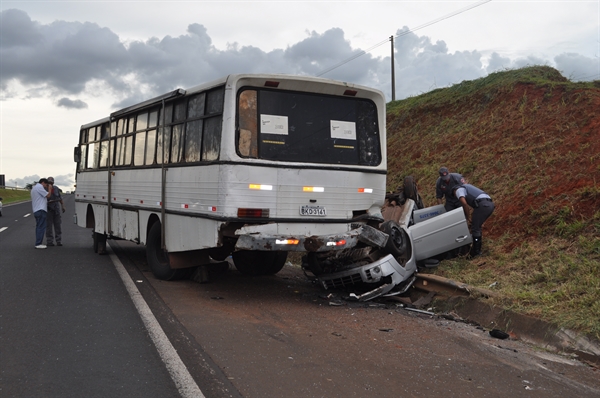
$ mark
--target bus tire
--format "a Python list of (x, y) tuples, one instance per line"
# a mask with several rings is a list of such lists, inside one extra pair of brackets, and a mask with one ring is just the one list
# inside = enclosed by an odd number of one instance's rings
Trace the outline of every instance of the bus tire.
[(248, 276), (254, 276), (273, 275), (279, 272), (284, 266), (287, 259), (287, 252), (283, 252), (277, 251), (273, 252), (263, 251), (240, 250), (233, 253), (232, 256), (236, 269), (241, 273)]
[(171, 269), (168, 254), (161, 246), (161, 226), (160, 222), (155, 222), (150, 229), (147, 239), (146, 246), (146, 254), (148, 265), (155, 277), (161, 280), (174, 280), (181, 279), (188, 275), (190, 269)]

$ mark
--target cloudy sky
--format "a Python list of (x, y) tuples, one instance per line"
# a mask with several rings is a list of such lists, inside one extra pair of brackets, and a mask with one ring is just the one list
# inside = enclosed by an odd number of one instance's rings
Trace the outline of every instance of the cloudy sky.
[(441, 1), (355, 1), (229, 0), (205, 1), (21, 0), (0, 0), (0, 173), (5, 175), (7, 185), (18, 187), (51, 174), (63, 190), (72, 189), (74, 182), (73, 148), (81, 125), (108, 116), (110, 112), (179, 87), (185, 88), (232, 73), (279, 73), (318, 76), (379, 88), (391, 100), (391, 49), (390, 36), (394, 36), (395, 52), (396, 100), (464, 81), (476, 79), (494, 71), (540, 64), (553, 66), (573, 81), (600, 80), (600, 0), (539, 1), (535, 0)]

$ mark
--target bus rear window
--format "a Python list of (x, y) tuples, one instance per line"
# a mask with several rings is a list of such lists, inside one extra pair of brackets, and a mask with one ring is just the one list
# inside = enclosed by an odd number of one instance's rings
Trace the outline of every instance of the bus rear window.
[(280, 161), (375, 166), (381, 164), (380, 138), (376, 106), (372, 101), (358, 98), (347, 98), (304, 93), (278, 91), (263, 89), (243, 89), (238, 96), (238, 139), (237, 146), (240, 156)]

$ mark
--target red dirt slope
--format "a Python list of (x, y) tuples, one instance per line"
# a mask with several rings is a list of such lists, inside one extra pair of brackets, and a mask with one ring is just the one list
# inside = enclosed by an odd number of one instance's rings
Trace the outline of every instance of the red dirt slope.
[(533, 236), (548, 235), (600, 234), (600, 82), (571, 83), (551, 67), (530, 67), (512, 71), (499, 72), (474, 81), (466, 81), (451, 87), (388, 104), (387, 132), (388, 136), (388, 190), (400, 186), (404, 175), (414, 175), (426, 205), (435, 204), (434, 188), (439, 166), (448, 166), (452, 172), (462, 173), (469, 182), (485, 190), (495, 201), (497, 210), (484, 226), (484, 236), (498, 238), (505, 235), (505, 250), (510, 250), (523, 240)]

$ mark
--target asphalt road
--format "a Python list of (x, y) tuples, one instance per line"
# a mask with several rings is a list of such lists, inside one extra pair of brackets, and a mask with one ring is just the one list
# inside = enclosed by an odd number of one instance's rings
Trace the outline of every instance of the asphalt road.
[(289, 266), (273, 277), (245, 278), (232, 268), (223, 273), (212, 274), (209, 284), (190, 280), (167, 282), (156, 280), (147, 269), (143, 247), (124, 241), (110, 241), (113, 257), (93, 254), (90, 233), (72, 224), (72, 197), (68, 197), (64, 226), (64, 246), (40, 250), (33, 249), (34, 225), (29, 203), (5, 207), (0, 226), (9, 228), (0, 232), (0, 397), (161, 397), (180, 396), (182, 390), (158, 352), (149, 332), (124, 286), (113, 260), (121, 264), (156, 318), (194, 382), (206, 397), (427, 397), (431, 396), (464, 397), (599, 397), (598, 371), (573, 359), (544, 352), (517, 341), (495, 339), (477, 327), (407, 311), (392, 303), (349, 303), (332, 296), (307, 280), (298, 268)]
[(63, 216), (63, 246), (41, 250), (35, 249), (35, 220), (31, 212), (31, 202), (4, 207), (0, 225), (0, 246), (0, 397), (178, 397), (179, 393), (145, 328), (109, 257), (94, 255), (89, 232), (73, 225), (73, 196), (66, 196), (67, 212)]

